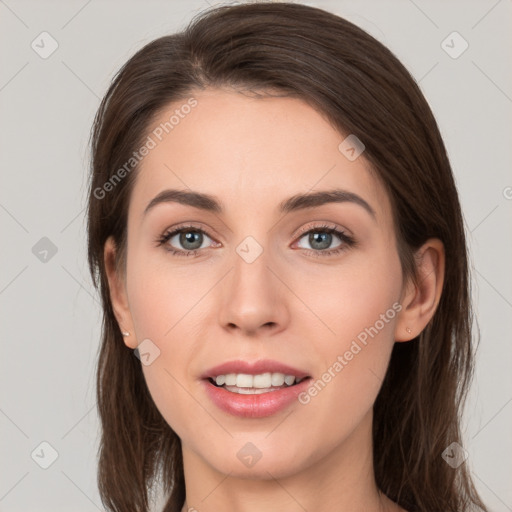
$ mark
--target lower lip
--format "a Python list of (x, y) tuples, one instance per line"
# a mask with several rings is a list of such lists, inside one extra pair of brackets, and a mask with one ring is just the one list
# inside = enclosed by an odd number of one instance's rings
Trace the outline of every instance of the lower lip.
[(207, 379), (202, 381), (206, 392), (210, 399), (222, 410), (228, 413), (239, 417), (248, 418), (259, 418), (273, 415), (286, 408), (298, 399), (298, 395), (308, 387), (311, 378), (309, 377), (295, 385), (277, 390), (259, 394), (241, 394), (228, 391), (224, 388), (215, 386)]

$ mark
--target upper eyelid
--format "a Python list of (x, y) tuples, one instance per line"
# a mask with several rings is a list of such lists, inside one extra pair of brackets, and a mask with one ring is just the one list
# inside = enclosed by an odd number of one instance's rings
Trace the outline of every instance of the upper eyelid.
[(322, 225), (308, 225), (300, 229), (296, 232), (294, 236), (301, 236), (311, 231), (332, 230), (340, 231), (344, 234), (349, 234), (348, 230), (334, 223), (329, 222), (325, 221), (316, 221), (322, 223)]

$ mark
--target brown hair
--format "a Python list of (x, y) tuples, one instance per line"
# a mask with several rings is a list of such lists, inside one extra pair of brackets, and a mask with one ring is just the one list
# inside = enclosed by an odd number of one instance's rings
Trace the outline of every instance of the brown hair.
[[(172, 102), (188, 98), (192, 91), (209, 87), (230, 87), (280, 93), (303, 99), (325, 116), (340, 133), (356, 135), (366, 146), (364, 155), (386, 188), (391, 201), (398, 248), (404, 276), (417, 280), (413, 252), (432, 236), (444, 242), (446, 259), (445, 281), (438, 309), (424, 331), (409, 343), (395, 343), (389, 367), (374, 407), (373, 440), (376, 485), (388, 496), (410, 512), (485, 510), (464, 463), (454, 470), (442, 458), (443, 451), (453, 442), (461, 444), (460, 421), (473, 370), (472, 323), (468, 262), (462, 214), (448, 157), (433, 114), (411, 75), (387, 48), (355, 25), (334, 14), (301, 4), (270, 2), (218, 7), (197, 15), (184, 32), (155, 39), (136, 53), (115, 76), (98, 110), (91, 135), (92, 167), (88, 208), (88, 256), (91, 275), (102, 296), (103, 312), (102, 340), (97, 369), (97, 398), (102, 434), (99, 452), (98, 482), (102, 503), (111, 511), (148, 511), (148, 491), (161, 473), (167, 498), (164, 512), (179, 512), (184, 503), (185, 489), (180, 440), (158, 411), (148, 391), (138, 359), (124, 345), (111, 303), (103, 256), (104, 244), (109, 236), (114, 237), (120, 268), (126, 251), (127, 210), (138, 165), (122, 179), (113, 182), (117, 170), (123, 167), (148, 134), (153, 119)], [(105, 184), (112, 183), (107, 194)]]

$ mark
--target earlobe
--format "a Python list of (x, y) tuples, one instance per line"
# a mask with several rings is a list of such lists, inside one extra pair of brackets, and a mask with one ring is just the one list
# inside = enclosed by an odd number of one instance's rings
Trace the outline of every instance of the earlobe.
[(411, 280), (407, 284), (407, 290), (401, 303), (402, 309), (395, 326), (395, 342), (409, 341), (417, 337), (427, 325), (434, 315), (440, 300), (444, 283), (445, 261), (444, 244), (438, 239), (428, 239), (416, 253), (415, 258), (418, 276), (418, 283), (416, 284)]
[(105, 243), (104, 250), (104, 261), (109, 287), (109, 292), (113, 310), (125, 343), (129, 348), (137, 348), (131, 346), (136, 342), (133, 333), (133, 325), (128, 303), (124, 278), (120, 274), (116, 266), (116, 247), (113, 238), (109, 237)]

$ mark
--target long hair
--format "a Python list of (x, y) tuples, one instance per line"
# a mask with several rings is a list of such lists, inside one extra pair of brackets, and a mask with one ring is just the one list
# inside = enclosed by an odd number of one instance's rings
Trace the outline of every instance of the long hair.
[[(462, 444), (460, 425), (473, 370), (471, 290), (463, 218), (449, 160), (435, 118), (414, 79), (389, 49), (358, 27), (333, 13), (301, 4), (265, 2), (214, 8), (196, 15), (184, 31), (156, 39), (137, 51), (116, 74), (98, 109), (91, 134), (92, 163), (88, 208), (88, 260), (93, 282), (101, 294), (103, 310), (102, 337), (97, 369), (97, 401), (102, 430), (98, 466), (98, 485), (102, 501), (109, 510), (148, 512), (150, 488), (161, 475), (167, 501), (163, 512), (179, 512), (186, 498), (180, 439), (157, 410), (146, 385), (139, 360), (125, 347), (112, 307), (103, 257), (104, 243), (112, 235), (116, 244), (120, 273), (124, 270), (128, 205), (138, 164), (127, 170), (126, 164), (148, 136), (152, 121), (171, 102), (187, 99), (193, 91), (211, 87), (231, 87), (300, 98), (322, 113), (341, 134), (354, 134), (365, 144), (365, 157), (389, 194), (403, 275), (418, 282), (413, 253), (430, 237), (440, 238), (445, 247), (445, 279), (440, 303), (430, 322), (417, 338), (407, 343), (395, 343), (387, 373), (374, 405), (373, 440), (375, 479), (381, 491), (410, 512), (487, 510), (480, 499), (465, 463), (454, 469), (442, 459), (442, 453), (453, 441)], [(121, 167), (126, 171), (119, 180)]]

